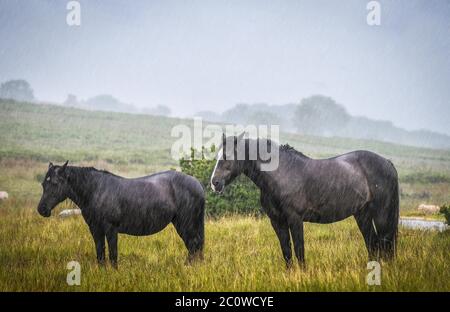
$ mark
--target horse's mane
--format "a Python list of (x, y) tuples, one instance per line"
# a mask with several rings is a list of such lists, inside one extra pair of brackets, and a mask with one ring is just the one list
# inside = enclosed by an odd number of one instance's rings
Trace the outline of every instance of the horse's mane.
[(285, 152), (289, 153), (293, 155), (299, 156), (303, 158), (309, 158), (306, 155), (301, 152), (298, 151), (293, 147), (288, 144), (283, 144), (285, 145), (280, 145), (280, 146), (279, 150)]
[(103, 170), (97, 169), (94, 167), (75, 167), (78, 168), (85, 172), (96, 172), (110, 175), (118, 177), (121, 177), (117, 175), (106, 170)]

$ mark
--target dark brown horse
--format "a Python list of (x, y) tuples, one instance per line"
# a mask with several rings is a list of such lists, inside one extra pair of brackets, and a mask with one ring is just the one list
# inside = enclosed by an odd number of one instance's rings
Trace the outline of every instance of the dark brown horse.
[(188, 261), (201, 256), (204, 243), (204, 205), (205, 201), (203, 188), (196, 178), (174, 171), (167, 171), (148, 176), (132, 179), (124, 178), (105, 171), (100, 171), (93, 168), (67, 166), (67, 162), (62, 166), (54, 166), (51, 162), (42, 184), (43, 188), (43, 194), (38, 206), (38, 212), (45, 217), (49, 217), (53, 208), (67, 198), (71, 199), (81, 210), (83, 216), (89, 227), (95, 243), (98, 263), (103, 264), (105, 259), (105, 236), (109, 247), (109, 257), (113, 266), (117, 265), (118, 250), (117, 252), (118, 233), (123, 233), (138, 236), (155, 234), (165, 228), (169, 223), (173, 223), (177, 232), (184, 242), (189, 254)]
[[(365, 241), (370, 259), (377, 259), (379, 255), (386, 260), (395, 256), (399, 211), (398, 176), (395, 168), (390, 161), (372, 152), (366, 151), (356, 151), (328, 159), (312, 159), (286, 145), (279, 146), (270, 140), (258, 139), (256, 143), (250, 139), (245, 139), (241, 136), (235, 137), (223, 138), (222, 148), (219, 152), (217, 162), (211, 178), (211, 186), (215, 192), (222, 192), (225, 186), (230, 183), (241, 173), (250, 178), (261, 190), (261, 206), (268, 216), (280, 242), (283, 255), (287, 265), (291, 264), (291, 248), (290, 237), (292, 236), (296, 256), (301, 264), (305, 262), (304, 247), (303, 222), (330, 223), (354, 216)], [(258, 157), (250, 160), (249, 147), (259, 147), (261, 143), (267, 144), (270, 149), (279, 149), (278, 158), (278, 167), (271, 171), (261, 171), (261, 165), (265, 162)], [(238, 159), (237, 146), (245, 146), (245, 157)]]

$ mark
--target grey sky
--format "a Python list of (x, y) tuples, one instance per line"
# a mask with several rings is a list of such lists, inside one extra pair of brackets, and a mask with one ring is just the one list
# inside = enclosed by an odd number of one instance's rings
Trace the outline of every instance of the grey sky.
[(176, 115), (190, 115), (200, 110), (222, 111), (239, 102), (279, 104), (299, 102), (301, 98), (318, 93), (333, 97), (353, 114), (394, 121), (396, 125), (410, 129), (426, 128), (450, 134), (450, 1), (381, 1), (381, 26), (368, 26), (366, 22), (366, 1), (265, 1), (259, 0), (217, 1), (81, 1), (81, 27), (66, 26), (66, 1), (44, 0), (0, 0), (0, 81), (15, 78), (25, 78), (33, 85), (37, 99), (63, 102), (68, 92), (84, 98), (103, 93), (111, 94), (125, 102), (141, 106), (168, 105)]

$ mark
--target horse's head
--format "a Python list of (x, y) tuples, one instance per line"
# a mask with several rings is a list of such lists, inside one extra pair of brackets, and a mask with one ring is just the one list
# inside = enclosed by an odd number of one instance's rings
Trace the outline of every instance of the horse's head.
[(225, 186), (232, 182), (241, 172), (242, 163), (243, 159), (242, 160), (237, 157), (237, 146), (241, 141), (245, 133), (243, 133), (237, 137), (236, 136), (230, 137), (223, 136), (222, 148), (219, 151), (216, 158), (217, 158), (216, 164), (211, 177), (211, 187), (214, 191), (218, 193), (222, 193)]
[(49, 163), (49, 167), (47, 172), (42, 183), (43, 193), (37, 209), (39, 213), (44, 217), (49, 217), (53, 208), (68, 197), (69, 187), (67, 179), (66, 166), (67, 168), (68, 160), (64, 165), (60, 166), (55, 166), (51, 163)]

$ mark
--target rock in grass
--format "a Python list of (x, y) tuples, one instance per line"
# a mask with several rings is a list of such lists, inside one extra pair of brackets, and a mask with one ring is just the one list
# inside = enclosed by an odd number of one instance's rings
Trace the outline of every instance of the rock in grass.
[(436, 230), (440, 232), (446, 231), (450, 227), (441, 221), (426, 220), (424, 219), (410, 218), (402, 217), (404, 218), (400, 218), (399, 223), (401, 226), (412, 229), (425, 230)]
[(59, 217), (65, 218), (70, 216), (79, 215), (81, 214), (81, 210), (79, 209), (65, 209), (59, 213)]
[(426, 214), (432, 214), (439, 213), (440, 209), (440, 207), (436, 205), (419, 204), (418, 211), (422, 212)]
[(4, 191), (0, 191), (0, 200), (4, 200), (8, 199), (8, 193)]

